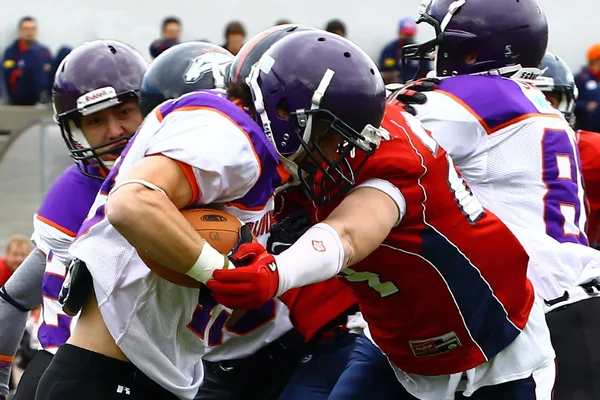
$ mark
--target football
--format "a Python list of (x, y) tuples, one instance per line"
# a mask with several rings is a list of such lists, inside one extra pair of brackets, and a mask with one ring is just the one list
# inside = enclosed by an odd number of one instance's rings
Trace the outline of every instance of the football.
[[(239, 230), (242, 225), (241, 221), (234, 216), (226, 212), (214, 209), (190, 209), (188, 210), (182, 210), (182, 214), (186, 219), (194, 228), (199, 235), (207, 241), (210, 245), (223, 254), (228, 254), (234, 247), (238, 241), (239, 235)], [(184, 274), (175, 271), (158, 263), (151, 259), (144, 256), (138, 252), (139, 256), (149, 268), (155, 273), (164, 279), (181, 286), (196, 288), (200, 288), (202, 283)]]

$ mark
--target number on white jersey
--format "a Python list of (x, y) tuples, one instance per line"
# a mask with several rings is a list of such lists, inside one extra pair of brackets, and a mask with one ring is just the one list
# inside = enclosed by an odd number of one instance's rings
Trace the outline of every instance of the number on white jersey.
[(582, 211), (578, 194), (581, 175), (578, 164), (579, 157), (578, 152), (571, 141), (567, 132), (563, 130), (546, 129), (542, 138), (543, 174), (542, 179), (548, 189), (544, 198), (544, 219), (546, 226), (546, 233), (559, 242), (569, 242), (587, 245), (587, 240), (584, 234), (578, 229)]
[(241, 336), (249, 334), (275, 318), (277, 304), (271, 300), (259, 308), (247, 311), (236, 321), (232, 324), (226, 326), (227, 321), (232, 314), (223, 308), (218, 314), (214, 315), (215, 307), (220, 306), (211, 295), (207, 300), (198, 305), (190, 323), (186, 326), (203, 340), (208, 336), (206, 343), (210, 346), (217, 346), (223, 343), (223, 331), (227, 330), (237, 335)]

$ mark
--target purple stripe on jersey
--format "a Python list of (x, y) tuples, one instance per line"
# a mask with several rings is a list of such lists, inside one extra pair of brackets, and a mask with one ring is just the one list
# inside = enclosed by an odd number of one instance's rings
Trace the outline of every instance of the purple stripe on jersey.
[(474, 112), (479, 120), (483, 122), (488, 133), (508, 122), (527, 114), (540, 112), (525, 95), (516, 82), (497, 76), (479, 76), (463, 75), (442, 80), (438, 86), (438, 90), (445, 92), (460, 100)]
[(250, 116), (239, 107), (228, 100), (220, 93), (212, 91), (198, 91), (183, 96), (162, 105), (160, 111), (163, 117), (176, 110), (189, 107), (204, 107), (213, 109), (226, 116), (234, 122), (247, 134), (251, 141), (255, 152), (261, 163), (261, 174), (255, 186), (242, 198), (233, 202), (248, 208), (262, 206), (272, 197), (274, 190), (282, 184), (281, 179), (276, 169), (279, 163), (277, 153), (262, 130)]
[(57, 318), (58, 322), (58, 326), (48, 325), (45, 320), (40, 326), (38, 332), (38, 339), (42, 347), (42, 348), (57, 347), (63, 345), (67, 341), (71, 334), (70, 327), (72, 318), (65, 315), (58, 315)]
[(81, 227), (77, 235), (79, 237), (85, 234), (95, 225), (104, 219), (106, 214), (105, 211), (105, 203), (96, 209), (96, 213), (89, 219), (85, 220), (81, 225)]
[(0, 360), (0, 368), (3, 368), (8, 367), (12, 365), (12, 362), (4, 361)]
[(227, 330), (238, 335), (245, 335), (250, 333), (259, 327), (274, 319), (276, 310), (276, 306), (275, 301), (271, 300), (259, 308), (247, 311), (233, 324), (226, 327)]
[(510, 320), (500, 300), (495, 297), (493, 291), (477, 269), (471, 263), (449, 240), (426, 224), (422, 234), (423, 243), (421, 255), (434, 266), (444, 279), (455, 300), (462, 317), (471, 336), (482, 350), (486, 357), (490, 359), (496, 355), (516, 339), (520, 331)]
[(91, 206), (102, 183), (100, 179), (91, 178), (82, 174), (75, 164), (65, 170), (49, 189), (37, 214), (42, 217), (63, 228), (73, 233), (77, 233)]
[(64, 278), (50, 273), (46, 273), (43, 278), (42, 287), (42, 295), (49, 298), (57, 300), (64, 280)]

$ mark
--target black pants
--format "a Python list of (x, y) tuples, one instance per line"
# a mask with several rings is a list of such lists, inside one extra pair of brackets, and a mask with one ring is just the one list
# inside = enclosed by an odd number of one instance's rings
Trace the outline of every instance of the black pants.
[(595, 297), (554, 310), (545, 315), (551, 335), (552, 343), (557, 356), (558, 370), (556, 379), (555, 400), (600, 400), (600, 297)]
[(43, 374), (53, 359), (53, 355), (45, 350), (39, 350), (29, 363), (19, 382), (17, 391), (12, 400), (34, 400), (35, 398), (37, 386)]
[(304, 354), (304, 341), (302, 336), (294, 330), (291, 330), (276, 341), (264, 347), (254, 354), (245, 359), (217, 362), (204, 362), (205, 372), (205, 379), (196, 396), (196, 400), (276, 400), (287, 384)]
[(169, 392), (153, 381), (132, 364), (77, 347), (66, 344), (61, 346), (40, 380), (35, 399), (40, 400), (143, 400), (179, 400), (176, 396)]

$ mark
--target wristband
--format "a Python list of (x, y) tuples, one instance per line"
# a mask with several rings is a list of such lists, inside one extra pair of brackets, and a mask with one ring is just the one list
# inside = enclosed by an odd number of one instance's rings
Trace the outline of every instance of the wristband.
[(215, 249), (205, 240), (201, 253), (196, 261), (185, 274), (200, 282), (205, 283), (212, 278), (213, 271), (219, 269), (228, 269), (230, 264), (228, 257), (222, 254)]

